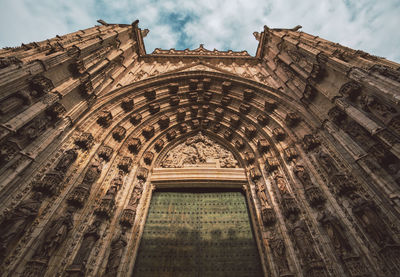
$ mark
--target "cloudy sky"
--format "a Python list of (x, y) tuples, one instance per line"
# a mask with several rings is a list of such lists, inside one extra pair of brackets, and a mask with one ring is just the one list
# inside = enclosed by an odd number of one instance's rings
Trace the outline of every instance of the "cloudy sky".
[(283, 0), (150, 0), (0, 0), (0, 47), (15, 46), (33, 41), (38, 41), (93, 26), (99, 18), (109, 23), (130, 23), (136, 19), (140, 20), (139, 26), (143, 29), (147, 28), (151, 31), (145, 39), (146, 50), (149, 54), (157, 47), (165, 49), (174, 48), (178, 49), (197, 48), (201, 42), (209, 49), (228, 50), (246, 50), (253, 55), (258, 45), (252, 34), (255, 31), (262, 31), (264, 25), (274, 28), (290, 28), (301, 24), (304, 31), (347, 46), (400, 62), (400, 0)]

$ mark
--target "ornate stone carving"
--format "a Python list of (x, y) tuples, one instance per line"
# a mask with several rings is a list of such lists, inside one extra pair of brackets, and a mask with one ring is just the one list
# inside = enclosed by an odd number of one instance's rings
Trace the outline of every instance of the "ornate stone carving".
[(265, 153), (269, 151), (270, 145), (267, 139), (259, 139), (257, 145), (258, 148), (261, 153)]
[(266, 157), (265, 163), (266, 169), (268, 172), (272, 172), (278, 168), (279, 164), (279, 162), (277, 158), (272, 157), (268, 157), (267, 159)]
[(45, 175), (42, 179), (38, 181), (34, 181), (32, 185), (32, 189), (35, 191), (38, 191), (50, 196), (58, 194), (62, 185), (62, 182), (64, 178), (64, 171), (51, 171), (45, 174)]
[(313, 135), (309, 134), (303, 137), (303, 143), (304, 147), (307, 151), (311, 151), (312, 150), (318, 146), (320, 145), (320, 144), (319, 140)]
[(117, 275), (119, 266), (120, 266), (120, 262), (125, 248), (127, 244), (127, 242), (125, 236), (125, 230), (121, 231), (123, 232), (117, 234), (113, 239), (110, 246), (110, 253), (108, 257), (108, 260), (104, 276), (107, 277), (112, 277)]
[(176, 94), (178, 92), (179, 88), (179, 84), (177, 83), (169, 83), (168, 86), (168, 90), (170, 94)]
[(150, 151), (149, 151), (145, 153), (143, 157), (144, 162), (148, 165), (150, 165), (152, 162), (154, 158), (154, 153), (153, 153)]
[(373, 66), (370, 69), (371, 72), (376, 72), (383, 76), (395, 81), (400, 82), (400, 71), (384, 65), (377, 64)]
[(3, 69), (8, 67), (12, 65), (15, 65), (20, 66), (22, 63), (23, 62), (16, 57), (14, 56), (9, 56), (7, 57), (0, 57), (0, 69)]
[(372, 201), (368, 201), (356, 193), (354, 193), (349, 196), (352, 201), (353, 208), (352, 209), (354, 214), (357, 218), (361, 225), (365, 231), (369, 236), (379, 247), (383, 247), (387, 245), (391, 245), (396, 244), (391, 234), (389, 233), (387, 225), (383, 222), (382, 218), (378, 213), (378, 208)]
[(346, 175), (344, 174), (338, 174), (340, 173), (333, 175), (330, 181), (331, 185), (333, 188), (335, 193), (341, 196), (342, 195), (348, 195), (355, 191), (357, 187), (356, 186), (353, 180)]
[(122, 100), (121, 105), (122, 109), (126, 112), (132, 111), (134, 107), (134, 100), (133, 98), (130, 98)]
[(66, 111), (65, 107), (61, 104), (57, 102), (58, 103), (53, 104), (50, 108), (46, 110), (46, 114), (50, 116), (51, 117), (51, 121), (55, 122), (59, 120), (62, 116), (62, 115), (66, 113)]
[(69, 168), (75, 161), (77, 158), (78, 154), (76, 150), (77, 149), (70, 149), (66, 151), (65, 151), (55, 167), (55, 170), (65, 173)]
[(253, 164), (255, 160), (255, 156), (253, 152), (245, 152), (244, 155), (244, 159), (246, 162), (246, 163), (250, 165), (251, 164)]
[(276, 101), (272, 100), (265, 100), (265, 110), (268, 112), (272, 112), (277, 108), (277, 104)]
[(249, 169), (249, 173), (250, 177), (253, 181), (255, 181), (259, 180), (262, 176), (260, 169), (259, 170), (258, 166), (253, 166)]
[(166, 135), (166, 136), (168, 140), (169, 141), (170, 141), (176, 138), (177, 136), (177, 134), (175, 130), (169, 130)]
[(139, 152), (141, 146), (141, 142), (139, 138), (131, 138), (130, 140), (129, 138), (128, 145), (128, 149), (131, 153), (135, 154)]
[(286, 155), (287, 159), (288, 160), (290, 161), (294, 159), (298, 156), (298, 154), (295, 148), (293, 147), (289, 147), (284, 150), (284, 151)]
[(145, 167), (142, 167), (138, 168), (137, 174), (137, 178), (144, 181), (147, 179), (148, 173), (148, 169), (144, 168)]
[(245, 134), (247, 138), (251, 139), (255, 137), (257, 133), (257, 130), (255, 126), (251, 125), (245, 127)]
[(94, 246), (100, 236), (100, 230), (101, 222), (96, 220), (88, 229), (85, 233), (79, 249), (75, 256), (75, 257), (72, 263), (66, 270), (68, 276), (80, 276), (85, 275), (87, 261)]
[(134, 125), (136, 125), (141, 122), (142, 118), (142, 115), (139, 113), (134, 113), (136, 114), (132, 114), (132, 116), (130, 118), (130, 122)]
[(113, 131), (112, 135), (115, 140), (119, 142), (121, 142), (125, 136), (126, 134), (126, 130), (125, 128), (121, 126), (117, 126)]
[(53, 220), (48, 226), (43, 237), (43, 239), (36, 249), (35, 253), (33, 256), (33, 260), (38, 260), (47, 262), (54, 253), (60, 246), (64, 242), (73, 226), (73, 210), (67, 209), (61, 216)]
[(288, 256), (286, 252), (286, 247), (284, 242), (282, 238), (279, 237), (276, 233), (277, 232), (273, 232), (271, 238), (269, 239), (269, 243), (270, 247), (274, 260), (275, 264), (277, 265), (278, 271), (280, 277), (289, 277), (294, 276), (290, 271), (290, 270), (287, 258)]
[(113, 117), (110, 111), (101, 111), (99, 115), (97, 121), (97, 123), (103, 127), (108, 127), (110, 125), (113, 118)]
[(149, 104), (149, 112), (152, 114), (154, 114), (160, 111), (160, 104), (158, 103), (153, 103)]
[(155, 129), (153, 125), (149, 125), (144, 128), (143, 127), (142, 133), (144, 137), (148, 140), (152, 137), (153, 137), (155, 133)]
[(156, 151), (156, 152), (160, 152), (163, 148), (165, 143), (163, 139), (159, 139), (159, 141), (158, 139), (154, 146)]
[(265, 227), (266, 226), (272, 226), (276, 221), (275, 213), (273, 209), (271, 207), (264, 205), (263, 204), (261, 211), (262, 220)]
[(230, 118), (230, 122), (232, 127), (234, 128), (238, 128), (240, 125), (241, 121), (240, 117), (236, 115), (232, 115)]
[(170, 123), (170, 118), (168, 116), (164, 115), (163, 115), (159, 118), (158, 123), (161, 129), (164, 129), (168, 127)]
[(350, 81), (350, 82), (343, 84), (339, 91), (340, 94), (344, 96), (348, 97), (352, 100), (353, 100), (359, 96), (361, 89), (361, 85), (358, 83), (354, 81)]
[(288, 113), (285, 118), (285, 123), (290, 127), (294, 127), (300, 122), (300, 118), (297, 113)]
[(285, 139), (286, 135), (286, 134), (283, 129), (284, 128), (278, 127), (277, 127), (273, 129), (273, 135), (277, 141), (283, 141)]
[(325, 202), (326, 200), (323, 194), (319, 188), (313, 184), (309, 175), (309, 174), (302, 165), (296, 165), (294, 169), (295, 174), (299, 179), (303, 185), (304, 187), (305, 194), (308, 200), (312, 206), (317, 206)]
[(244, 89), (243, 92), (243, 98), (245, 101), (249, 101), (254, 98), (255, 94), (254, 90), (252, 89)]
[(94, 142), (94, 139), (91, 133), (83, 133), (75, 140), (75, 144), (81, 148), (81, 149), (86, 150), (90, 149), (92, 146)]
[(186, 114), (186, 110), (183, 108), (179, 108), (177, 111), (177, 120), (179, 121), (183, 121), (185, 118)]
[(370, 112), (385, 123), (389, 121), (395, 115), (397, 111), (392, 107), (388, 105), (384, 104), (374, 96), (370, 95), (366, 95), (361, 97), (360, 103), (365, 111)]
[(345, 113), (337, 107), (334, 107), (328, 111), (328, 115), (334, 123), (340, 126), (342, 122), (346, 119), (347, 116), (346, 113)]
[(300, 257), (305, 265), (305, 276), (319, 277), (326, 276), (325, 267), (321, 259), (315, 250), (313, 245), (314, 243), (309, 232), (308, 228), (303, 220), (298, 220), (293, 226), (291, 230), (292, 237), (295, 244), (300, 253)]
[(335, 164), (332, 158), (326, 153), (322, 151), (321, 151), (318, 156), (318, 160), (320, 165), (321, 165), (328, 175), (330, 177), (334, 174), (338, 172), (338, 169)]
[(125, 156), (119, 161), (118, 166), (118, 168), (124, 172), (124, 173), (128, 173), (131, 169), (132, 164), (133, 162), (132, 158)]
[(269, 121), (269, 118), (266, 116), (262, 114), (259, 114), (257, 117), (257, 122), (263, 127), (267, 125)]
[(9, 250), (9, 248), (19, 240), (36, 217), (42, 202), (42, 194), (39, 192), (33, 194), (31, 198), (24, 200), (14, 208), (11, 212), (5, 213), (4, 217), (1, 219), (0, 230), (0, 264), (7, 254)]
[(98, 156), (104, 160), (108, 162), (110, 159), (113, 153), (113, 149), (109, 146), (106, 146), (104, 145), (100, 147), (98, 151)]
[(33, 90), (37, 92), (37, 97), (47, 93), (51, 91), (54, 87), (54, 86), (51, 80), (47, 78), (42, 75), (37, 75), (31, 79), (30, 84), (30, 88)]
[(189, 138), (183, 143), (180, 144), (173, 149), (168, 152), (168, 153), (161, 163), (161, 167), (174, 168), (178, 168), (190, 165), (205, 163), (207, 162), (207, 159), (214, 159), (218, 160), (221, 167), (237, 167), (238, 163), (234, 157), (231, 152), (222, 147), (201, 133)]
[(327, 233), (335, 250), (340, 257), (348, 255), (352, 252), (352, 248), (347, 238), (346, 230), (343, 227), (339, 220), (328, 211), (323, 211), (318, 215), (318, 220), (322, 226), (323, 226)]

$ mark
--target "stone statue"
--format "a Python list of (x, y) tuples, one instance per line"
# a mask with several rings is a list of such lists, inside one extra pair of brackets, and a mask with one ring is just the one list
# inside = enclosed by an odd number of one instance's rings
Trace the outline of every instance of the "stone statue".
[(275, 263), (278, 265), (279, 275), (281, 276), (285, 276), (290, 274), (289, 265), (287, 260), (286, 247), (284, 241), (275, 234), (273, 234), (272, 237), (269, 242), (270, 246), (274, 259)]
[(58, 218), (52, 221), (45, 233), (43, 242), (37, 249), (34, 255), (34, 258), (42, 258), (49, 259), (50, 257), (59, 247), (65, 240), (69, 232), (73, 226), (73, 211), (70, 209), (68, 209), (65, 214)]
[(100, 231), (101, 221), (96, 220), (88, 229), (85, 233), (79, 249), (76, 255), (72, 264), (67, 268), (67, 272), (71, 273), (78, 273), (84, 275), (86, 270), (86, 264), (87, 262), (93, 247), (100, 236)]
[(343, 227), (339, 220), (328, 211), (323, 211), (318, 215), (318, 220), (325, 229), (337, 253), (341, 256), (346, 256), (352, 252), (352, 248), (347, 238), (346, 232)]
[(66, 171), (72, 164), (76, 159), (78, 154), (77, 153), (75, 149), (70, 149), (65, 152), (64, 153), (62, 157), (57, 164), (55, 168), (55, 169), (64, 173), (66, 172)]
[(274, 179), (275, 179), (275, 182), (280, 192), (284, 194), (287, 193), (289, 193), (287, 186), (285, 182), (284, 177), (283, 177), (280, 175), (276, 175)]
[(310, 236), (310, 234), (306, 225), (304, 221), (300, 220), (296, 222), (292, 228), (292, 236), (297, 247), (300, 252), (302, 257), (305, 262), (308, 262), (313, 261), (318, 259), (318, 257), (313, 246), (313, 242)]
[(395, 243), (392, 236), (388, 231), (388, 227), (382, 219), (377, 212), (377, 208), (372, 201), (368, 201), (359, 195), (353, 193), (350, 197), (353, 203), (353, 212), (361, 224), (364, 229), (371, 238), (381, 247), (383, 247), (389, 244), (393, 244)]
[(111, 248), (105, 273), (104, 277), (109, 277), (116, 276), (117, 274), (118, 268), (120, 264), (120, 261), (124, 251), (125, 247), (127, 244), (125, 236), (125, 230), (124, 230), (114, 238), (111, 243)]
[(299, 179), (302, 183), (305, 188), (312, 186), (312, 182), (308, 173), (305, 169), (304, 166), (300, 165), (296, 165), (294, 169), (294, 172), (295, 174)]
[(19, 239), (24, 233), (36, 217), (38, 213), (41, 203), (42, 194), (39, 191), (30, 198), (23, 201), (18, 205), (9, 213), (5, 217), (2, 222), (0, 226), (0, 261), (4, 258), (8, 249), (7, 248)]
[(102, 170), (102, 161), (101, 157), (100, 159), (95, 158), (93, 162), (90, 165), (84, 177), (83, 183), (93, 184), (97, 179), (100, 175)]
[(265, 190), (265, 186), (261, 182), (257, 182), (256, 185), (257, 194), (260, 201), (262, 205), (266, 203), (268, 203), (267, 196)]
[(321, 152), (318, 157), (318, 159), (320, 163), (329, 176), (330, 176), (335, 173), (339, 171), (338, 170), (335, 165), (332, 159), (329, 155), (324, 152)]

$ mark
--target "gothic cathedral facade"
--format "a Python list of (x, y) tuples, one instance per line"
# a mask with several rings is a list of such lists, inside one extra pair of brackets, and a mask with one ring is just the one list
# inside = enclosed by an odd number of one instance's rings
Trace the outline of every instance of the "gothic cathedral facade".
[(266, 26), (254, 35), (259, 44), (255, 57), (245, 52), (207, 50), (201, 45), (195, 50), (156, 49), (150, 54), (146, 53), (143, 39), (149, 31), (138, 28), (138, 20), (130, 24), (109, 24), (99, 19), (100, 25), (44, 41), (0, 50), (0, 271), (3, 276), (283, 276), (323, 277), (334, 276), (400, 276), (400, 64), (343, 46), (300, 31), (300, 26), (290, 29), (271, 29)]

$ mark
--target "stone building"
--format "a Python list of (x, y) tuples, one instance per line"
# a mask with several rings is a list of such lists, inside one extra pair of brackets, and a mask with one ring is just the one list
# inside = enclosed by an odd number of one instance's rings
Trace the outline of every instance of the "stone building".
[(260, 44), (254, 57), (245, 52), (207, 50), (201, 45), (195, 50), (156, 49), (150, 54), (146, 53), (143, 39), (149, 31), (138, 28), (138, 20), (130, 24), (109, 24), (99, 19), (100, 25), (48, 40), (0, 50), (0, 259), (2, 276), (316, 276), (400, 276), (400, 250), (399, 245), (400, 193), (400, 65), (358, 50), (354, 50), (300, 31), (300, 26), (290, 29), (271, 29), (265, 26), (262, 32), (253, 34)]

